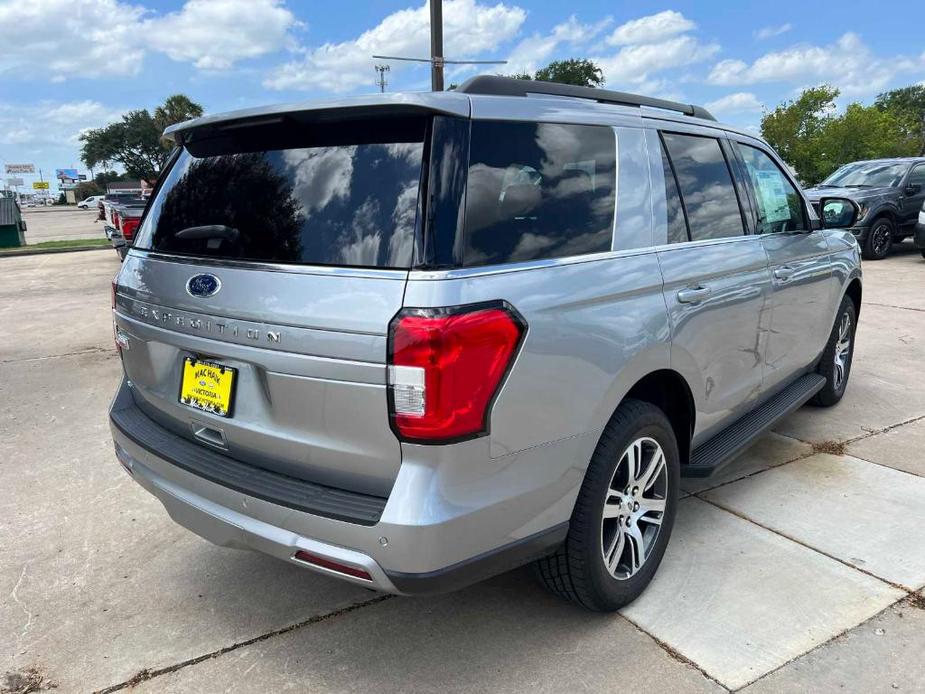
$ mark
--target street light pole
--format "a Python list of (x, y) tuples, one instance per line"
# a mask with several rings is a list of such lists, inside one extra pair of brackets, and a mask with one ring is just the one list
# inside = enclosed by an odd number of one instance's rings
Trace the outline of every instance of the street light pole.
[(444, 89), (444, 67), (443, 44), (442, 0), (430, 0), (431, 50), (432, 76), (432, 91), (441, 93)]

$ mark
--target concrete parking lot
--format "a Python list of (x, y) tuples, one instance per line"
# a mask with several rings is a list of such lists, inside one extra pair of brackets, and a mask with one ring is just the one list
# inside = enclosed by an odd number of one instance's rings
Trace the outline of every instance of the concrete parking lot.
[(47, 241), (55, 241), (106, 238), (102, 222), (96, 222), (98, 213), (96, 209), (84, 210), (71, 206), (52, 207), (23, 208), (23, 217), (27, 225), (25, 236), (27, 246)]
[(865, 293), (851, 383), (843, 403), (828, 411), (803, 407), (713, 480), (688, 482), (667, 556), (648, 592), (620, 615), (592, 615), (547, 594), (522, 569), (454, 594), (430, 598), (386, 597), (261, 556), (214, 547), (171, 522), (158, 502), (129, 479), (114, 458), (105, 411), (121, 374), (110, 323), (109, 282), (119, 265), (112, 250), (0, 259), (0, 500), (0, 691), (31, 681), (59, 692), (206, 692), (329, 691), (333, 692), (564, 691), (690, 692), (925, 691), (925, 369), (925, 260), (908, 246), (884, 261), (865, 263)]

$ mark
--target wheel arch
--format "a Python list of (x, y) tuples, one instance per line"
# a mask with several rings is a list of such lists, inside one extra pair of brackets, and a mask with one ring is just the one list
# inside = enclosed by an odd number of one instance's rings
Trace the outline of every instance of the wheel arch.
[(644, 401), (654, 405), (663, 411), (671, 424), (675, 434), (682, 465), (689, 460), (691, 442), (696, 420), (696, 410), (693, 395), (689, 385), (679, 372), (669, 369), (660, 369), (644, 375), (627, 391), (623, 399), (634, 399)]
[(862, 301), (862, 284), (859, 277), (854, 277), (849, 283), (845, 290), (844, 295), (850, 297), (854, 303), (856, 318), (860, 316), (861, 305)]

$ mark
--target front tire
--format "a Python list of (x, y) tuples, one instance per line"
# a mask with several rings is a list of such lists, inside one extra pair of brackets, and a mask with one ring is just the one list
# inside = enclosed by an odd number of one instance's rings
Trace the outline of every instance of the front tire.
[(811, 403), (818, 406), (827, 407), (834, 405), (840, 401), (846, 389), (853, 359), (857, 312), (851, 297), (845, 296), (842, 301), (833, 328), (817, 369), (818, 373), (826, 378), (826, 384), (814, 397)]
[(655, 574), (669, 540), (675, 517), (680, 475), (678, 447), (670, 422), (660, 409), (646, 402), (629, 399), (620, 405), (605, 428), (590, 463), (572, 515), (567, 539), (557, 552), (536, 562), (535, 568), (540, 581), (551, 591), (594, 611), (614, 611), (628, 604), (640, 595)]
[(892, 246), (893, 236), (895, 231), (893, 223), (889, 218), (882, 217), (873, 221), (862, 250), (863, 258), (869, 260), (880, 260), (886, 257), (889, 253)]

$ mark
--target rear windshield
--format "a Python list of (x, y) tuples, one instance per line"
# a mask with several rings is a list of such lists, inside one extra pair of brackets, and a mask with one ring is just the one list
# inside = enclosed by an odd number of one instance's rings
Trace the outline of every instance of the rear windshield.
[(134, 247), (180, 255), (272, 262), (384, 268), (409, 268), (412, 261), (426, 121), (422, 118), (395, 118), (332, 126), (289, 123), (234, 130), (206, 140), (192, 142), (179, 151), (150, 208)]

